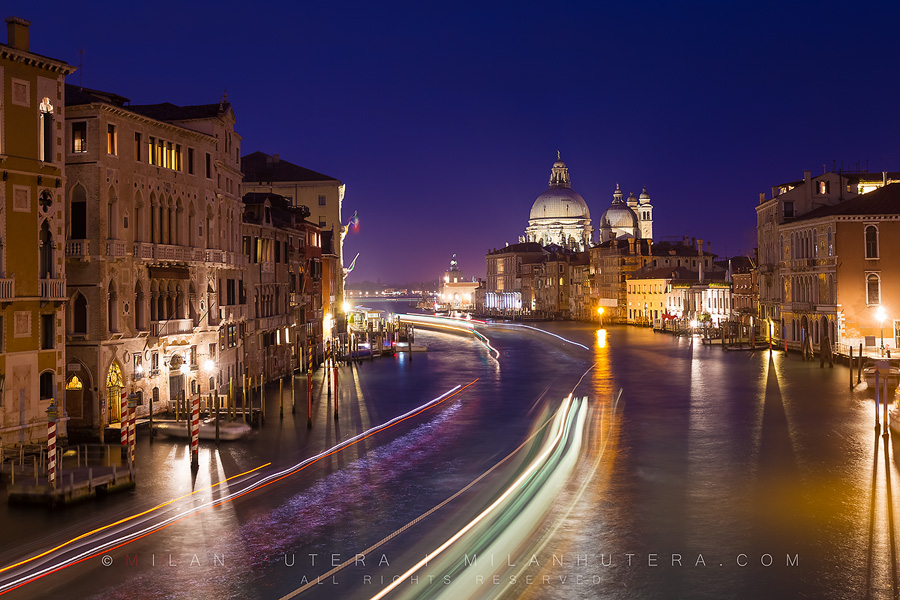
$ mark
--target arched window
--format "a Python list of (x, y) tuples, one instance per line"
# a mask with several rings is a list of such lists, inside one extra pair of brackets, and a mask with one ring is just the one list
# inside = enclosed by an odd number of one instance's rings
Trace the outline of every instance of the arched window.
[(868, 259), (874, 259), (879, 257), (878, 249), (878, 229), (874, 225), (870, 225), (865, 228), (865, 257)]
[(866, 277), (867, 303), (868, 306), (881, 305), (880, 294), (880, 278), (878, 274), (874, 273), (869, 273)]
[(87, 324), (88, 320), (87, 315), (87, 299), (79, 292), (75, 295), (73, 303), (72, 332), (75, 334), (87, 334)]
[(134, 303), (135, 328), (140, 331), (146, 330), (147, 328), (145, 309), (145, 298), (141, 282), (139, 280), (135, 285), (134, 296), (135, 294)]
[(47, 400), (55, 397), (55, 392), (54, 373), (51, 371), (44, 371), (40, 376), (39, 389), (40, 387), (40, 396), (41, 400)]
[(49, 223), (46, 219), (41, 226), (40, 237), (40, 279), (52, 279), (54, 272), (54, 263), (53, 238)]
[(829, 257), (834, 255), (833, 246), (833, 233), (831, 227), (828, 227), (827, 232), (827, 254)]
[(108, 288), (108, 304), (107, 308), (108, 330), (111, 332), (118, 332), (118, 302), (116, 290), (113, 282), (111, 281)]

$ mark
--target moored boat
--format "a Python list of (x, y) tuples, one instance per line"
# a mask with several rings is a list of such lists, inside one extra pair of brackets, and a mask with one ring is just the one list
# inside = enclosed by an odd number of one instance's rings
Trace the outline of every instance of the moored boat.
[[(249, 425), (243, 422), (227, 421), (219, 419), (219, 439), (223, 441), (233, 441), (246, 436), (253, 430)], [(154, 423), (154, 430), (166, 436), (186, 439), (190, 437), (190, 431), (187, 423), (183, 421), (163, 421)], [(216, 440), (216, 418), (209, 418), (200, 421), (199, 438), (205, 440)]]
[(891, 388), (896, 388), (900, 382), (900, 362), (896, 359), (878, 359), (874, 360), (870, 360), (864, 365), (863, 372), (866, 381), (869, 387), (874, 388), (876, 384), (876, 368), (878, 369), (879, 385), (883, 385), (882, 381), (887, 378), (887, 385)]

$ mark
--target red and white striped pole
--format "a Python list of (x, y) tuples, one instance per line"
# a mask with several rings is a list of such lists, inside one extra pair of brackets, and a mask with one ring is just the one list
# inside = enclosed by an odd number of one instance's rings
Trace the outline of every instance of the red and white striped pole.
[(307, 404), (308, 418), (307, 427), (312, 428), (311, 410), (313, 365), (313, 343), (311, 340), (309, 344), (307, 375)]
[(332, 368), (334, 383), (334, 419), (338, 421), (339, 415), (339, 387), (338, 372), (337, 363), (335, 357), (334, 349), (332, 349)]
[(133, 466), (135, 457), (136, 435), (136, 414), (137, 396), (132, 389), (131, 395), (128, 400), (128, 425), (129, 447), (129, 463)]
[(126, 392), (123, 390), (120, 395), (120, 438), (123, 451), (127, 451), (128, 439), (128, 417)]
[(200, 404), (198, 395), (193, 395), (192, 400), (191, 431), (191, 464), (192, 468), (197, 468), (199, 465), (199, 429), (200, 425), (199, 420), (199, 410)]
[(56, 435), (58, 411), (55, 404), (52, 400), (50, 405), (47, 410), (48, 424), (48, 481), (51, 489), (56, 490)]

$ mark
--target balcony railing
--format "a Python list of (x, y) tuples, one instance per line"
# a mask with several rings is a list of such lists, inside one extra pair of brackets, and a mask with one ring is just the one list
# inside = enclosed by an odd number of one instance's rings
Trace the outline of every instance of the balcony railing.
[(86, 239), (72, 239), (66, 241), (65, 252), (67, 257), (79, 258), (84, 259), (90, 255), (90, 240)]
[(155, 249), (154, 257), (158, 260), (185, 261), (185, 248), (181, 246), (158, 244)]
[(133, 246), (133, 255), (135, 259), (152, 260), (154, 256), (154, 244), (145, 242), (135, 242)]
[(0, 300), (10, 300), (14, 299), (15, 295), (15, 280), (10, 278), (11, 279), (0, 279)]
[(208, 262), (223, 263), (225, 259), (225, 254), (222, 250), (214, 249), (206, 249), (206, 261)]
[(66, 300), (66, 283), (65, 279), (39, 279), (39, 291), (41, 299), (50, 300)]
[(154, 336), (160, 337), (165, 336), (179, 334), (192, 333), (194, 328), (192, 319), (172, 319), (167, 321), (158, 321), (152, 322), (151, 327)]
[(124, 257), (126, 254), (126, 244), (124, 240), (107, 240), (106, 245), (106, 253), (107, 257)]

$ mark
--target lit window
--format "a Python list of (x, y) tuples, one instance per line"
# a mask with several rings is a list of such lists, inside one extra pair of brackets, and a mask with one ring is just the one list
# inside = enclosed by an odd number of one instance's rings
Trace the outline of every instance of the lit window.
[(148, 142), (148, 160), (150, 165), (154, 165), (157, 164), (155, 157), (155, 138), (150, 135)]
[(40, 105), (40, 124), (41, 130), (39, 159), (44, 162), (52, 162), (53, 158), (53, 114), (54, 108), (51, 104), (49, 98), (45, 97)]
[(72, 124), (72, 153), (83, 153), (87, 151), (86, 139), (87, 127), (87, 122), (76, 122)]
[(108, 154), (113, 155), (117, 155), (117, 150), (116, 127), (112, 124), (108, 124), (107, 137)]

